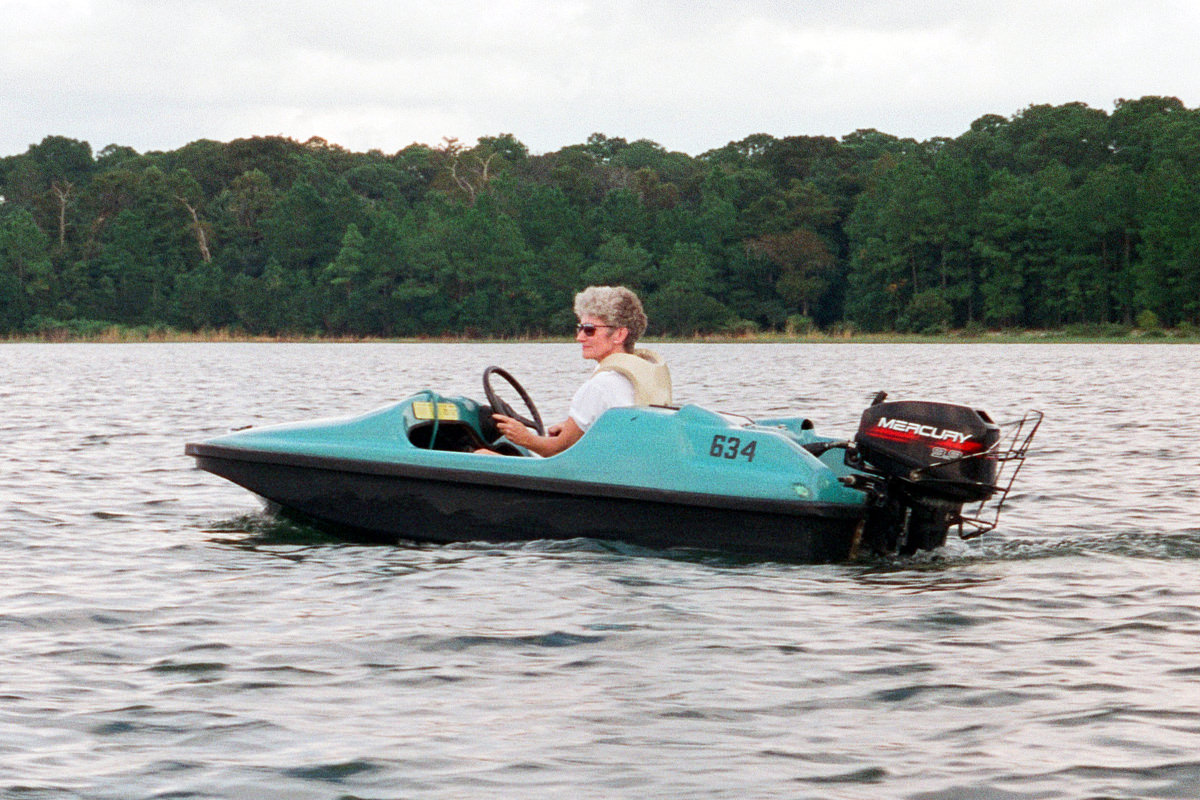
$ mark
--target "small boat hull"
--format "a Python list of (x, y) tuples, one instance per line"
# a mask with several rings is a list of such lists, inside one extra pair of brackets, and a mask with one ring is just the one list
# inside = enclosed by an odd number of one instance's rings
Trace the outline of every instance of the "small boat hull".
[[(200, 468), (247, 488), (284, 511), (341, 534), (376, 540), (444, 543), (588, 538), (619, 541), (653, 549), (692, 548), (811, 563), (841, 562), (868, 554), (908, 553), (942, 546), (951, 527), (979, 523), (979, 532), (991, 527), (961, 512), (964, 501), (983, 501), (999, 491), (993, 467), (1007, 460), (1022, 461), (1040, 414), (1008, 450), (998, 450), (991, 421), (972, 408), (923, 402), (871, 405), (854, 442), (818, 436), (808, 420), (798, 417), (754, 420), (716, 413), (698, 406), (610, 408), (577, 443), (557, 455), (539, 459), (499, 438), (490, 409), (470, 399), (427, 391), (360, 416), (247, 429), (185, 446)], [(510, 455), (480, 453), (492, 447)]]
[(202, 469), (241, 485), (284, 510), (344, 536), (382, 542), (408, 541), (442, 543), (478, 541), (502, 542), (588, 538), (620, 541), (649, 549), (690, 548), (731, 552), (762, 558), (818, 563), (846, 561), (854, 557), (862, 529), (863, 507), (838, 503), (804, 503), (766, 498), (724, 497), (695, 493), (413, 466), (291, 454), (267, 453), (209, 444), (191, 444), (187, 451)]

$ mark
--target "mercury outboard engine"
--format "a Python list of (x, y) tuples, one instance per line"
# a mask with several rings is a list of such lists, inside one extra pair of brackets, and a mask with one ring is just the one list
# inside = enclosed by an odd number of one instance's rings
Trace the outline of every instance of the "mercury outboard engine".
[[(1041, 412), (1031, 412), (1013, 425), (1014, 430), (1007, 446), (1002, 442), (1001, 428), (985, 412), (962, 405), (922, 401), (883, 402), (887, 394), (881, 392), (863, 413), (855, 439), (846, 452), (846, 464), (866, 474), (848, 481), (869, 491), (874, 501), (865, 532), (875, 550), (906, 554), (943, 545), (949, 528), (956, 525), (964, 539), (994, 528), (997, 520), (985, 521), (980, 513), (988, 500), (999, 495), (993, 511), (996, 518), (1040, 420)], [(1016, 462), (1005, 487), (1000, 486), (1001, 471), (1007, 462)], [(977, 502), (980, 509), (964, 517), (963, 505)]]

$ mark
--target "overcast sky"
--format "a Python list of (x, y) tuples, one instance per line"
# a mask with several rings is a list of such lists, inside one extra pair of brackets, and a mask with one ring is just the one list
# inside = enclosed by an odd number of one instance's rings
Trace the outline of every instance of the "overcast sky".
[(1169, 94), (1191, 108), (1200, 103), (1200, 0), (790, 0), (434, 0), (425, 3), (402, 0), (0, 0), (0, 156), (20, 153), (49, 134), (87, 140), (96, 151), (113, 142), (143, 151), (175, 149), (191, 141), (282, 134), (302, 141), (316, 135), (356, 151), (394, 152), (416, 141), (436, 145), (449, 136), (471, 145), (478, 136), (512, 133), (536, 154), (583, 142), (592, 132), (653, 142), (694, 155), (753, 134), (842, 136), (864, 127), (915, 139), (959, 135), (984, 113), (1011, 116), (1030, 104), (1080, 102), (1111, 112), (1115, 99)]

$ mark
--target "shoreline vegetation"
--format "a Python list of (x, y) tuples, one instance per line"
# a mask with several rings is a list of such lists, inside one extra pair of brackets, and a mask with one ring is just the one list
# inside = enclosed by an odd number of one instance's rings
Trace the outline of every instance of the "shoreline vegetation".
[[(1126, 344), (1148, 343), (1200, 344), (1200, 329), (1184, 326), (1174, 329), (1155, 328), (1143, 329), (1119, 325), (1079, 325), (1055, 330), (996, 330), (962, 329), (933, 334), (887, 332), (875, 333), (846, 329), (827, 331), (750, 331), (715, 333), (698, 333), (692, 336), (647, 336), (647, 343), (758, 344), (786, 343), (829, 344)], [(571, 343), (575, 337), (546, 335), (496, 336), (462, 334), (413, 337), (389, 337), (292, 333), (275, 335), (252, 334), (237, 329), (225, 328), (190, 331), (161, 326), (135, 326), (103, 325), (77, 326), (65, 325), (43, 329), (34, 335), (11, 335), (0, 337), (0, 344), (32, 343), (55, 344), (87, 343), (102, 344), (203, 343)]]
[(200, 139), (173, 151), (142, 153), (115, 143), (94, 152), (89, 142), (51, 135), (21, 154), (0, 158), (0, 338), (55, 340), (237, 339), (350, 341), (461, 340), (528, 341), (573, 330), (572, 297), (586, 285), (623, 284), (640, 294), (656, 335), (707, 341), (1172, 341), (1196, 339), (1200, 319), (1200, 109), (1189, 109), (1176, 97), (1117, 99), (1111, 112), (1078, 103), (1030, 106), (1012, 116), (984, 115), (958, 137), (916, 141), (867, 128), (835, 137), (755, 133), (699, 155), (673, 152), (650, 140), (594, 135), (553, 152), (533, 153), (511, 133), (482, 137), (471, 147), (448, 137), (440, 147), (414, 143), (395, 153), (353, 152), (318, 137), (301, 142), (276, 135), (220, 142)]

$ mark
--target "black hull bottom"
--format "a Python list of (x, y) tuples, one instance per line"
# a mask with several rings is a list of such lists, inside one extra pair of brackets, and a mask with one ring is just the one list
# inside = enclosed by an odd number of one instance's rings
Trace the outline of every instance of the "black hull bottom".
[(296, 513), (336, 534), (387, 542), (408, 541), (443, 543), (482, 541), (504, 542), (585, 538), (616, 541), (653, 549), (695, 548), (807, 563), (843, 562), (854, 558), (861, 536), (861, 508), (826, 505), (782, 509), (783, 503), (732, 502), (727, 507), (704, 505), (650, 497), (627, 497), (541, 489), (528, 485), (500, 485), (279, 463), (264, 463), (195, 453), (199, 467), (249, 489), (287, 512)]

